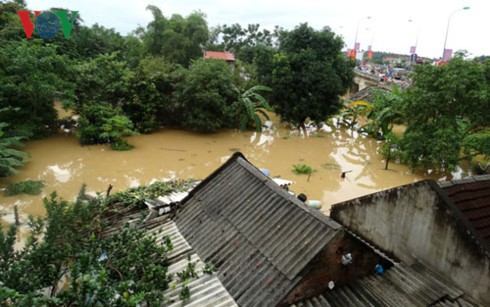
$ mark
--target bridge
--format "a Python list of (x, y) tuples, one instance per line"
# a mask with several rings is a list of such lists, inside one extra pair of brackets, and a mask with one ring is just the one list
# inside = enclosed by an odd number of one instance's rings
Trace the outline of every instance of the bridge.
[(354, 77), (354, 84), (352, 88), (351, 89), (351, 93), (355, 93), (362, 90), (367, 87), (376, 87), (391, 91), (392, 85), (390, 84), (386, 84), (385, 82), (381, 82), (379, 77), (372, 74), (354, 69), (355, 76)]

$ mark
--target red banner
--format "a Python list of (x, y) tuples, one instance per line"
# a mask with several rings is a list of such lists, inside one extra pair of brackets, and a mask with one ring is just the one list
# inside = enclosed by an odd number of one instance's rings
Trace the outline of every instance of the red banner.
[(348, 49), (347, 53), (347, 57), (352, 59), (355, 60), (356, 60), (356, 50), (354, 49)]

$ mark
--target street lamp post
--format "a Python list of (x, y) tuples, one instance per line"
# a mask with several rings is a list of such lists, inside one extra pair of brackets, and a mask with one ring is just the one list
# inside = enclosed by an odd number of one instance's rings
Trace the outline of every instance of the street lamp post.
[(447, 26), (446, 34), (444, 43), (444, 47), (443, 52), (442, 59), (444, 62), (444, 57), (446, 49), (446, 46), (448, 35), (450, 23), (452, 16), (456, 13), (463, 10), (468, 10), (471, 8), (468, 6), (466, 6), (453, 12), (449, 15)]
[(419, 37), (420, 29), (416, 23), (411, 19), (408, 20), (409, 23), (413, 23), (416, 27), (417, 28), (417, 32), (415, 42), (415, 46), (414, 44), (415, 49), (415, 53), (417, 53), (416, 50), (417, 50), (418, 42)]
[[(354, 51), (356, 48), (357, 41), (359, 29), (361, 22), (364, 18), (361, 18), (358, 23), (357, 26), (354, 45)], [(371, 16), (367, 16), (366, 19), (371, 19)]]

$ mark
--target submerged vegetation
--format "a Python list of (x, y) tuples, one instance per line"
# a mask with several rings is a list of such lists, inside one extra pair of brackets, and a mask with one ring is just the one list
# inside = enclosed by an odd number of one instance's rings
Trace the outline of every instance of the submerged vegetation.
[(310, 174), (313, 172), (313, 168), (311, 166), (304, 164), (296, 164), (294, 165), (293, 166), (293, 171), (294, 173), (299, 175), (302, 174)]
[(6, 196), (13, 196), (21, 194), (34, 195), (40, 194), (45, 185), (45, 182), (41, 180), (26, 180), (22, 182), (9, 184), (4, 192), (5, 197)]

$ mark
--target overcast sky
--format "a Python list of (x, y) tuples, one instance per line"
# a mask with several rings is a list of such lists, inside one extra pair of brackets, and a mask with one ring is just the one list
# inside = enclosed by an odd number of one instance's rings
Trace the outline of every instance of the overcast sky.
[(123, 35), (129, 33), (139, 25), (146, 26), (153, 16), (145, 9), (149, 3), (158, 6), (168, 18), (171, 14), (180, 14), (186, 16), (193, 11), (200, 10), (206, 14), (209, 25), (239, 23), (244, 26), (250, 23), (258, 23), (263, 27), (272, 29), (276, 24), (290, 30), (300, 23), (306, 22), (317, 29), (328, 26), (335, 32), (343, 37), (346, 44), (349, 48), (353, 47), (357, 28), (359, 28), (357, 41), (361, 43), (361, 49), (367, 49), (367, 45), (372, 44), (375, 51), (388, 51), (408, 54), (410, 46), (417, 42), (417, 52), (420, 56), (435, 57), (442, 56), (448, 20), (451, 13), (468, 5), (470, 10), (461, 10), (452, 15), (446, 47), (453, 50), (466, 49), (473, 56), (490, 55), (490, 40), (488, 34), (490, 27), (490, 0), (409, 0), (405, 1), (381, 0), (338, 0), (334, 1), (320, 0), (250, 0), (246, 1), (214, 0), (97, 0), (27, 0), (29, 9), (42, 10), (52, 7), (61, 7), (79, 11), (86, 25), (97, 23), (109, 28), (114, 28)]

